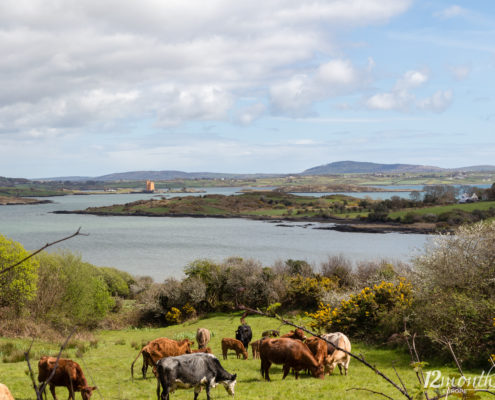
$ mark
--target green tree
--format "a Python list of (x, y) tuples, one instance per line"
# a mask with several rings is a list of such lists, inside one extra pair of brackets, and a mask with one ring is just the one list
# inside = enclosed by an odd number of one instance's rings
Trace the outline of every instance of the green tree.
[[(0, 307), (12, 307), (15, 312), (19, 313), (22, 309), (36, 294), (36, 290), (38, 263), (35, 259), (31, 258), (12, 269), (0, 274)], [(10, 266), (15, 264), (29, 255), (20, 243), (14, 241), (0, 235), (0, 272)]]

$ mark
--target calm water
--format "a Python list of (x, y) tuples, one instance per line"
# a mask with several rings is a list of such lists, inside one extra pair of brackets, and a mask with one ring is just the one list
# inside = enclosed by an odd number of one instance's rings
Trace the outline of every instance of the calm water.
[[(153, 194), (130, 194), (126, 195), (109, 194), (101, 195), (52, 197), (54, 204), (32, 205), (0, 206), (0, 233), (22, 243), (26, 249), (36, 249), (48, 242), (64, 237), (76, 231), (79, 226), (88, 236), (79, 236), (55, 246), (50, 249), (68, 249), (80, 253), (84, 260), (100, 266), (113, 266), (137, 275), (149, 275), (158, 280), (173, 276), (182, 276), (183, 267), (195, 259), (208, 258), (219, 261), (231, 256), (258, 259), (267, 266), (279, 259), (303, 259), (316, 264), (325, 260), (330, 255), (344, 254), (352, 260), (397, 259), (407, 261), (422, 248), (428, 239), (427, 235), (345, 233), (326, 230), (311, 229), (319, 224), (304, 228), (302, 224), (295, 223), (290, 227), (280, 227), (273, 223), (240, 219), (145, 217), (105, 217), (73, 214), (61, 215), (50, 213), (56, 210), (74, 210), (94, 206), (108, 205), (152, 198)], [(236, 193), (240, 188), (221, 188), (207, 191), (225, 194)]]

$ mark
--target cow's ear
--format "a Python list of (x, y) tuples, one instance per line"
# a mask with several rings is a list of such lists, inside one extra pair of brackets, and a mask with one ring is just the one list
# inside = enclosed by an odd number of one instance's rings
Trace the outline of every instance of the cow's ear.
[(235, 374), (232, 376), (232, 380), (236, 380), (237, 374)]
[(92, 386), (94, 387), (90, 387), (91, 391), (97, 390), (99, 388), (96, 386)]

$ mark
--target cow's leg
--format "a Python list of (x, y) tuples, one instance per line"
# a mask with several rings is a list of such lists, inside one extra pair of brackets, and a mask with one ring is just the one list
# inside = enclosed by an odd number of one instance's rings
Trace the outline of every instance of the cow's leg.
[(290, 367), (288, 365), (284, 364), (283, 367), (283, 378), (281, 379), (285, 379), (287, 375), (288, 375), (290, 371)]
[[(206, 386), (206, 390), (207, 400), (210, 400), (210, 386), (209, 382)], [(197, 396), (195, 392), (195, 400)]]
[(50, 385), (50, 391), (54, 400), (57, 400), (55, 390), (55, 386), (51, 384)]
[(194, 400), (197, 400), (198, 396), (202, 389), (201, 385), (198, 385), (194, 387)]
[[(169, 400), (169, 388), (163, 376), (160, 375), (157, 380), (157, 400)], [(162, 387), (161, 397), (160, 395), (160, 386)]]
[(147, 359), (143, 353), (143, 360), (142, 371), (143, 379), (146, 379), (146, 375), (148, 367), (148, 364)]
[(343, 375), (343, 370), (342, 365), (340, 362), (338, 365), (339, 370), (341, 375)]
[(265, 361), (262, 360), (261, 366), (262, 372), (263, 377), (264, 375), (265, 380), (270, 381), (269, 373), (269, 369), (271, 365), (271, 362), (265, 360)]

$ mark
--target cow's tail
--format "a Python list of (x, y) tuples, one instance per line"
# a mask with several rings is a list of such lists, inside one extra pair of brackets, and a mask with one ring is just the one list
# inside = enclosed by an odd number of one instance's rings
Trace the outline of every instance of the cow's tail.
[(145, 347), (143, 347), (140, 351), (137, 356), (134, 360), (131, 365), (131, 379), (133, 382), (133, 368), (135, 363), (142, 353), (144, 351)]

